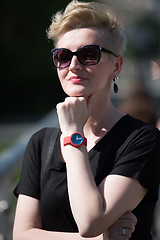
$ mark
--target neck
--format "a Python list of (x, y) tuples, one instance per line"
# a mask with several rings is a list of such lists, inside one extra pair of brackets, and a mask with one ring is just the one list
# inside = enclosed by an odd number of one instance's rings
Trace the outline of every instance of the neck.
[(102, 100), (95, 98), (92, 103), (90, 112), (90, 116), (87, 122), (84, 127), (84, 132), (86, 136), (94, 136), (100, 138), (104, 136), (115, 124), (124, 114), (123, 114), (116, 109), (112, 104), (110, 100), (111, 99), (106, 99), (102, 101)]

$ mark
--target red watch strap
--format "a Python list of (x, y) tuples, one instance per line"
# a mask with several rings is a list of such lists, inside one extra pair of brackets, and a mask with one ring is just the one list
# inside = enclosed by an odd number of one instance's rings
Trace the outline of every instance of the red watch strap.
[(71, 136), (66, 136), (68, 137), (64, 137), (63, 141), (64, 145), (71, 143)]
[(83, 143), (86, 147), (87, 145), (87, 137), (86, 139), (83, 135)]
[[(71, 139), (71, 138), (74, 133), (70, 136), (64, 137), (63, 142), (64, 146), (68, 144), (72, 144)], [(82, 145), (83, 143), (86, 147), (87, 145), (87, 138), (86, 138), (81, 134), (83, 136), (83, 140)]]

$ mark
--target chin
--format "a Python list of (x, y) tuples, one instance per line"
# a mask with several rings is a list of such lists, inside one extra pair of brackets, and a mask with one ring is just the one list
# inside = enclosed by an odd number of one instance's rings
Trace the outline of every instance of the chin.
[(66, 94), (70, 97), (82, 97), (86, 98), (87, 97), (85, 93), (84, 95), (84, 92), (78, 91), (65, 91)]

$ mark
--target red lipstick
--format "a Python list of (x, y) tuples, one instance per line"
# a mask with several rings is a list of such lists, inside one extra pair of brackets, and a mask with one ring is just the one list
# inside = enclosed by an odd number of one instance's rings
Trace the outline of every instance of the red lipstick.
[(74, 83), (78, 83), (83, 81), (87, 79), (87, 78), (80, 76), (73, 76), (69, 78), (69, 82), (70, 81)]

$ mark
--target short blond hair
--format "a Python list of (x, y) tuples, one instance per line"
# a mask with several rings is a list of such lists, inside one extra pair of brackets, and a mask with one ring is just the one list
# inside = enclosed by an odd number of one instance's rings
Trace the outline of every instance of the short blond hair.
[(117, 55), (123, 55), (126, 45), (126, 38), (122, 26), (118, 22), (116, 17), (113, 13), (105, 4), (94, 2), (80, 2), (76, 0), (72, 0), (67, 6), (64, 11), (60, 11), (55, 14), (52, 19), (52, 22), (47, 32), (48, 38), (53, 40), (56, 45), (60, 37), (65, 33), (69, 31), (74, 29), (85, 28), (94, 28), (101, 31), (104, 37), (104, 43), (107, 49), (111, 51)]

